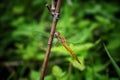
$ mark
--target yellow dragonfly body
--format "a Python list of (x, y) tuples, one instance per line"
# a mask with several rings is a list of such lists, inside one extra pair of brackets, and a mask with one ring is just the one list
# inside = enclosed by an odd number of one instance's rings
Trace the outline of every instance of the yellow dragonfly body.
[(55, 37), (59, 38), (58, 39), (63, 45), (66, 49), (77, 62), (81, 64), (79, 60), (75, 54), (74, 54), (72, 50), (68, 45), (63, 35), (62, 37), (59, 32), (55, 32)]

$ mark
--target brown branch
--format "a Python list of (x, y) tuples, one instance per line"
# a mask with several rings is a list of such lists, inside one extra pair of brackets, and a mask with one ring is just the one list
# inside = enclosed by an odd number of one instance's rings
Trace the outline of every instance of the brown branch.
[(42, 67), (42, 70), (40, 80), (44, 80), (44, 78), (47, 66), (48, 60), (50, 53), (52, 45), (52, 41), (53, 41), (54, 34), (56, 27), (56, 25), (57, 23), (60, 10), (61, 2), (63, 0), (58, 0), (57, 5), (55, 11), (55, 13), (53, 19), (52, 26), (49, 39), (48, 44), (46, 51), (46, 52), (44, 60)]
[(55, 0), (52, 0), (52, 1), (51, 5), (52, 3), (51, 8), (51, 14), (54, 14), (55, 10)]

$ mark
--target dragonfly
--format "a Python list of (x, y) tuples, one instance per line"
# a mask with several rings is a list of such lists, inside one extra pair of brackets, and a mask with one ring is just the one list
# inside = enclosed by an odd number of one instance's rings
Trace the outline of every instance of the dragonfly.
[(62, 44), (65, 48), (70, 54), (73, 58), (74, 59), (80, 64), (81, 64), (81, 63), (78, 58), (73, 52), (72, 50), (68, 45), (65, 38), (63, 38), (65, 37), (61, 35), (60, 32), (55, 32), (55, 36)]

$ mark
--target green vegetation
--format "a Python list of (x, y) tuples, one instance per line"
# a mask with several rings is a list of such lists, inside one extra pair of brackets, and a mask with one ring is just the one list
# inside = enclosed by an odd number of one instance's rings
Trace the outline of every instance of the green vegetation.
[(111, 56), (107, 49), (105, 45), (104, 46), (106, 51), (108, 56), (109, 56), (110, 59), (114, 67), (115, 68), (118, 75), (120, 78), (120, 69), (114, 60)]
[[(86, 0), (63, 0), (62, 4), (60, 17), (57, 26), (56, 31), (57, 31), (64, 35), (73, 51), (77, 55), (80, 60), (82, 64), (78, 64), (75, 60), (73, 60), (69, 54), (56, 38), (54, 40), (50, 56), (46, 73), (45, 80), (119, 80), (120, 70), (120, 53), (119, 55), (120, 49), (120, 6), (118, 0), (110, 0), (109, 2), (106, 0), (94, 0), (90, 1)], [(0, 18), (0, 45), (1, 43), (0, 50), (0, 80), (39, 80), (40, 76), (41, 69), (44, 57), (46, 51), (47, 43), (49, 37), (49, 33), (51, 28), (52, 18), (53, 18), (49, 13), (45, 5), (46, 2), (51, 4), (51, 0), (6, 0), (2, 0), (0, 4), (0, 11), (1, 9)], [(102, 46), (104, 42), (105, 46)]]

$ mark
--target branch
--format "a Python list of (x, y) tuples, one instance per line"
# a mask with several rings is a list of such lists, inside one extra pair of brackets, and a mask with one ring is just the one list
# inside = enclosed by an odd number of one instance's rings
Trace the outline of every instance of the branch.
[[(60, 10), (61, 2), (63, 0), (58, 0), (57, 5), (55, 11), (53, 15), (54, 16), (53, 19), (52, 26), (49, 39), (48, 42), (48, 46), (47, 47), (45, 56), (44, 61), (42, 66), (42, 70), (40, 80), (44, 80), (44, 78), (45, 74), (48, 61), (48, 60), (50, 53), (52, 45), (52, 41), (53, 41), (54, 34), (56, 27), (56, 25), (57, 23)], [(53, 1), (55, 0), (51, 0)]]

